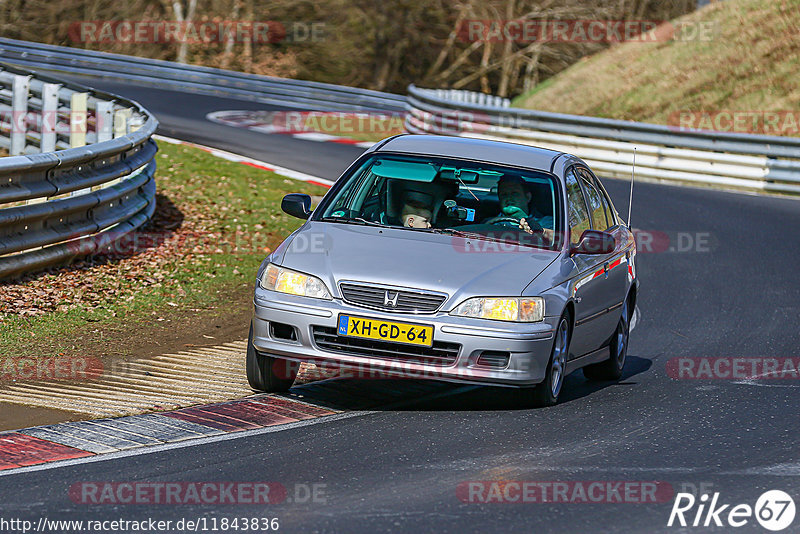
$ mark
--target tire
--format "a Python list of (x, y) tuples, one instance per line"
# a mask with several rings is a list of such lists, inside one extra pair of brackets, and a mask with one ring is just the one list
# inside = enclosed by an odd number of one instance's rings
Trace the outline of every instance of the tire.
[(545, 407), (557, 404), (559, 395), (563, 387), (567, 359), (569, 352), (569, 345), (571, 337), (570, 317), (565, 313), (560, 319), (556, 330), (555, 337), (544, 381), (533, 388), (531, 395), (531, 399), (535, 407)]
[(594, 381), (613, 381), (621, 378), (625, 362), (629, 340), (630, 328), (630, 298), (626, 298), (623, 304), (621, 316), (616, 329), (609, 345), (609, 349), (611, 354), (610, 358), (604, 361), (584, 367), (583, 371), (585, 378)]
[(288, 391), (296, 378), (298, 367), (289, 361), (260, 354), (255, 349), (253, 342), (253, 327), (251, 322), (246, 357), (246, 372), (248, 381), (251, 388), (257, 391), (270, 393)]

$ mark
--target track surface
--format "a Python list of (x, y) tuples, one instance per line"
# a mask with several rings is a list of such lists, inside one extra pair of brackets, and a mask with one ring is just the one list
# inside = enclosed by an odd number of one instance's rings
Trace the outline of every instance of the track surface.
[[(278, 517), (284, 532), (500, 532), (634, 532), (679, 531), (666, 526), (673, 500), (656, 504), (469, 504), (457, 499), (458, 484), (473, 480), (582, 481), (667, 481), (677, 493), (686, 483), (714, 488), (724, 503), (753, 505), (763, 490), (782, 489), (800, 501), (800, 453), (796, 443), (800, 425), (800, 381), (675, 380), (666, 374), (668, 359), (687, 356), (798, 357), (800, 290), (796, 275), (800, 257), (794, 230), (800, 227), (800, 205), (797, 201), (642, 183), (635, 190), (634, 227), (667, 233), (677, 245), (677, 233), (709, 241), (708, 249), (639, 254), (641, 320), (632, 336), (624, 379), (616, 384), (592, 385), (578, 372), (567, 377), (563, 401), (556, 407), (537, 410), (518, 407), (511, 395), (488, 388), (447, 386), (438, 398), (418, 401), (410, 393), (401, 408), (378, 409), (302, 427), (132, 456), (0, 476), (3, 517), (78, 519), (126, 519), (198, 517)], [(160, 117), (163, 133), (233, 151), (332, 179), (360, 152), (352, 147), (302, 141), (279, 135), (259, 135), (203, 121), (204, 114), (215, 109), (264, 108), (258, 105), (144, 89), (128, 92)], [(79, 505), (69, 500), (67, 488), (80, 481), (276, 481), (285, 485), (325, 483), (326, 502), (239, 506)], [(605, 180), (620, 213), (627, 213), (627, 184)], [(358, 382), (336, 401), (344, 408), (358, 403)], [(753, 519), (741, 531), (764, 532)], [(124, 94), (123, 88), (92, 81), (96, 85)]]

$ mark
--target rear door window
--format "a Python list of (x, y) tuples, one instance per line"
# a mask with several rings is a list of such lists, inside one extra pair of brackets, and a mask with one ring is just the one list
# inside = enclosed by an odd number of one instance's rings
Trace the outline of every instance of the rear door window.
[(598, 191), (593, 183), (593, 177), (589, 172), (584, 169), (579, 169), (582, 185), (585, 192), (588, 203), (589, 211), (592, 222), (593, 229), (601, 231), (605, 231), (609, 226), (606, 216), (606, 211), (604, 205), (602, 196)]
[(567, 192), (568, 208), (569, 214), (568, 214), (570, 230), (570, 242), (573, 244), (578, 244), (584, 231), (591, 228), (588, 213), (583, 195), (574, 168), (570, 168), (565, 175), (565, 180)]

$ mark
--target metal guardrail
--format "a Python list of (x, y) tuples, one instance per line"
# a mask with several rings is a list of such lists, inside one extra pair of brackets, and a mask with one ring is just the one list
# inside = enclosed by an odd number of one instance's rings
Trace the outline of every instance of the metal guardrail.
[(510, 99), (479, 92), (465, 90), (443, 89), (431, 89), (438, 98), (455, 102), (459, 102), (472, 104), (476, 104), (480, 106), (510, 108)]
[(49, 71), (101, 77), (135, 84), (217, 96), (223, 96), (306, 110), (343, 111), (381, 111), (400, 112), (405, 111), (405, 96), (322, 83), (262, 76), (232, 71), (94, 51), (0, 38), (0, 61), (28, 68), (45, 69)]
[(660, 125), (545, 112), (469, 102), (470, 96), (457, 97), (456, 92), (417, 88), (411, 84), (408, 89), (408, 112), (404, 128), (411, 133), (430, 133), (504, 140), (533, 145), (577, 154), (603, 176), (630, 177), (634, 148), (636, 148), (636, 175), (652, 179), (771, 192), (800, 194), (800, 138), (674, 129)]
[(9, 156), (0, 158), (0, 279), (57, 264), (65, 263), (76, 257), (92, 254), (142, 226), (152, 217), (155, 209), (155, 155), (157, 148), (151, 137), (157, 129), (157, 120), (137, 103), (106, 93), (6, 65), (0, 64), (0, 145), (9, 151)]
[[(629, 177), (635, 146), (638, 177), (784, 193), (800, 194), (800, 142), (798, 138), (675, 130), (665, 126), (510, 108), (508, 100), (465, 91), (421, 89), (410, 85), (408, 97), (312, 82), (279, 79), (174, 63), (18, 41), (0, 38), (0, 59), (55, 72), (96, 76), (138, 84), (258, 101), (307, 110), (370, 111), (407, 111), (405, 126), (411, 133), (432, 133), (516, 141), (578, 154), (603, 175)], [(0, 279), (93, 253), (143, 226), (155, 213), (155, 143), (151, 138), (157, 127), (156, 119), (135, 102), (37, 73), (0, 64), (0, 143), (11, 155), (0, 159)]]

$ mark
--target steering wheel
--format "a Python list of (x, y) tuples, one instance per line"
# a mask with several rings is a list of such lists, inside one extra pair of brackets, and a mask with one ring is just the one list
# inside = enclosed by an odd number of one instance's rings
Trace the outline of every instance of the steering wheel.
[(510, 226), (519, 227), (520, 223), (520, 219), (514, 217), (507, 216), (498, 218), (492, 220), (491, 224), (495, 224), (505, 226)]
[[(520, 220), (514, 217), (506, 216), (494, 220), (491, 224), (496, 224), (501, 225), (507, 227), (513, 227), (521, 229), (520, 224)], [(531, 230), (533, 233), (542, 232), (543, 228), (537, 224), (537, 227), (531, 226)], [(530, 225), (530, 221), (528, 224)]]

